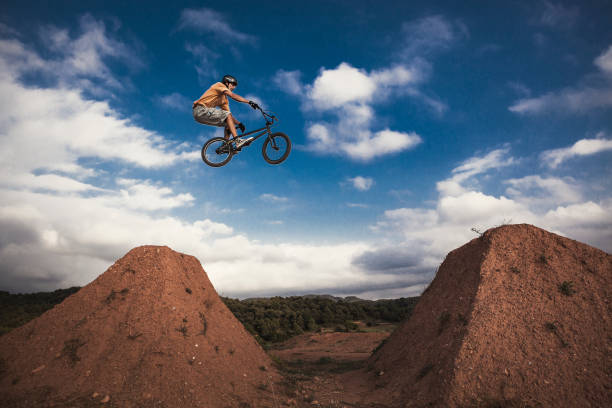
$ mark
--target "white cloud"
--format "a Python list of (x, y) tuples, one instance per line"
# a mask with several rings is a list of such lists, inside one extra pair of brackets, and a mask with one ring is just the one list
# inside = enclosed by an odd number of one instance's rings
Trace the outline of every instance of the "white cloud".
[(142, 182), (137, 180), (127, 179), (120, 179), (116, 182), (123, 187), (119, 189), (118, 196), (110, 203), (115, 206), (137, 210), (151, 211), (160, 210), (166, 210), (191, 205), (195, 199), (191, 194), (185, 193), (174, 195), (172, 190), (167, 187), (154, 185), (148, 180)]
[(573, 179), (563, 179), (552, 177), (543, 177), (539, 175), (530, 175), (525, 177), (506, 180), (505, 183), (511, 186), (505, 191), (514, 199), (523, 203), (528, 204), (532, 207), (537, 205), (548, 207), (555, 205), (580, 202), (583, 198), (582, 193)]
[[(186, 222), (174, 216), (155, 216), (139, 208), (129, 208), (121, 204), (121, 192), (112, 192), (106, 195), (88, 197), (80, 196), (59, 196), (2, 189), (0, 196), (0, 287), (16, 290), (46, 290), (88, 283), (130, 249), (141, 244), (167, 245), (176, 250), (194, 255), (199, 258), (217, 290), (227, 296), (250, 296), (333, 292), (350, 281), (355, 294), (373, 286), (371, 280), (376, 278), (351, 264), (351, 260), (367, 248), (366, 244), (354, 242), (333, 245), (287, 244), (268, 244), (254, 241), (233, 231), (229, 226), (208, 219)], [(380, 273), (380, 278), (388, 284), (392, 279)], [(135, 182), (130, 180), (121, 182), (127, 186)], [(273, 225), (281, 224), (272, 220)]]
[(309, 90), (309, 97), (313, 104), (313, 109), (322, 110), (337, 108), (350, 102), (368, 102), (376, 89), (376, 83), (366, 72), (353, 67), (346, 63), (341, 63), (336, 69), (322, 69), (320, 73)]
[(113, 37), (113, 30), (108, 30), (106, 24), (102, 21), (94, 19), (91, 15), (87, 14), (79, 19), (79, 35), (73, 38), (68, 30), (58, 28), (54, 26), (45, 26), (40, 31), (41, 38), (46, 45), (50, 56), (42, 66), (37, 66), (43, 75), (57, 79), (61, 85), (68, 87), (74, 87), (78, 82), (83, 88), (87, 87), (91, 94), (111, 96), (108, 87), (119, 90), (131, 86), (129, 78), (117, 78), (111, 71), (108, 61), (112, 60), (121, 62), (133, 69), (141, 69), (145, 65), (139, 56), (138, 48), (127, 44)]
[(156, 98), (156, 102), (168, 108), (179, 110), (190, 110), (192, 101), (186, 97), (176, 92), (166, 95), (159, 96)]
[[(430, 276), (443, 259), (447, 253), (475, 237), (472, 227), (480, 231), (505, 223), (528, 223), (591, 244), (609, 252), (612, 248), (612, 199), (608, 198), (596, 202), (585, 199), (578, 182), (572, 179), (562, 179), (533, 175), (501, 181), (509, 186), (507, 192), (509, 196), (489, 194), (479, 187), (478, 176), (487, 177), (491, 170), (503, 168), (518, 161), (509, 156), (509, 149), (500, 149), (481, 156), (475, 156), (465, 161), (453, 170), (449, 178), (438, 183), (439, 196), (434, 205), (430, 207), (402, 208), (385, 211), (380, 220), (371, 227), (373, 231), (382, 235), (387, 243), (370, 250), (367, 256), (369, 268), (383, 267), (392, 261), (393, 267), (405, 272), (411, 270), (420, 271), (421, 276)], [(405, 248), (411, 248), (411, 254), (405, 254)]]
[(509, 108), (510, 111), (520, 114), (538, 114), (553, 111), (564, 111), (572, 113), (583, 114), (598, 108), (607, 108), (612, 106), (612, 88), (601, 88), (581, 87), (579, 88), (567, 88), (561, 91), (547, 94), (534, 98), (521, 99)]
[(267, 193), (263, 193), (265, 194), (261, 194), (259, 198), (264, 201), (270, 202), (273, 203), (286, 203), (290, 200), (286, 197), (278, 196), (273, 194)]
[(277, 71), (272, 79), (275, 85), (280, 89), (289, 94), (294, 95), (301, 95), (305, 86), (301, 82), (301, 73), (299, 70), (291, 71), (286, 71), (281, 69)]
[(211, 78), (217, 78), (220, 76), (215, 64), (220, 57), (220, 55), (209, 48), (201, 44), (186, 44), (186, 49), (196, 60), (195, 68), (201, 82), (207, 81)]
[(512, 112), (519, 114), (540, 114), (550, 112), (566, 112), (576, 114), (584, 114), (596, 109), (606, 109), (612, 107), (612, 83), (609, 76), (612, 71), (612, 45), (607, 50), (595, 59), (594, 63), (600, 70), (599, 75), (593, 75), (593, 79), (589, 80), (594, 83), (585, 82), (573, 87), (567, 87), (559, 91), (547, 93), (537, 97), (520, 99), (508, 108)]
[(346, 203), (346, 206), (350, 208), (360, 208), (365, 209), (369, 208), (369, 205), (362, 203)]
[(605, 51), (599, 56), (595, 59), (594, 63), (600, 70), (609, 74), (612, 74), (612, 45), (610, 45), (606, 51)]
[(371, 177), (355, 176), (357, 177), (349, 178), (348, 180), (352, 185), (354, 188), (360, 191), (367, 191), (373, 186), (374, 182), (374, 181)]
[(208, 34), (213, 35), (216, 39), (226, 43), (230, 43), (234, 41), (245, 43), (254, 43), (256, 40), (254, 36), (239, 31), (231, 27), (224, 16), (218, 12), (208, 8), (202, 8), (198, 9), (184, 9), (181, 13), (178, 29), (186, 29)]
[(320, 154), (341, 155), (353, 160), (366, 162), (375, 158), (411, 149), (422, 142), (422, 137), (414, 132), (389, 129), (374, 129), (375, 105), (399, 97), (407, 97), (425, 106), (437, 115), (443, 114), (449, 107), (437, 98), (417, 88), (427, 80), (431, 72), (431, 64), (424, 58), (450, 48), (468, 35), (467, 28), (459, 21), (450, 21), (439, 14), (405, 23), (402, 27), (402, 39), (393, 63), (389, 66), (369, 71), (344, 61), (334, 68), (321, 68), (318, 75), (311, 84), (302, 84), (300, 80), (301, 72), (279, 70), (272, 80), (287, 93), (298, 96), (302, 99), (302, 108), (313, 120), (306, 125), (307, 142), (306, 149)]
[(546, 151), (541, 154), (541, 157), (549, 167), (554, 168), (558, 167), (562, 162), (575, 157), (591, 155), (606, 151), (612, 150), (612, 139), (597, 138), (595, 139), (581, 139), (569, 147), (550, 150)]
[(386, 129), (375, 133), (363, 132), (358, 134), (357, 140), (348, 140), (340, 143), (338, 147), (351, 158), (358, 160), (368, 161), (378, 157), (399, 152), (410, 149), (421, 143), (422, 141), (421, 137), (414, 132), (408, 133), (393, 131)]
[(402, 27), (402, 31), (404, 43), (401, 47), (401, 54), (406, 58), (412, 58), (417, 55), (430, 54), (446, 50), (469, 35), (467, 28), (461, 21), (451, 21), (441, 15), (433, 15), (405, 23)]
[(368, 161), (384, 155), (396, 153), (410, 149), (422, 142), (421, 137), (413, 132), (403, 132), (386, 129), (375, 131), (371, 130), (375, 115), (372, 105), (389, 97), (391, 85), (408, 86), (420, 80), (417, 70), (400, 66), (369, 72), (352, 67), (349, 63), (341, 63), (336, 69), (323, 69), (311, 85), (305, 86), (306, 94), (303, 105), (306, 111), (330, 113), (337, 118), (333, 122), (315, 122), (307, 125), (307, 149), (322, 154), (342, 155), (358, 161)]
[(464, 184), (476, 175), (483, 173), (491, 169), (495, 169), (511, 165), (515, 162), (515, 158), (507, 157), (510, 148), (506, 148), (494, 150), (482, 157), (475, 156), (465, 161), (459, 166), (452, 170), (452, 177), (437, 183), (437, 190), (444, 195), (459, 195), (467, 191)]
[(567, 7), (562, 4), (556, 4), (550, 1), (543, 1), (543, 10), (538, 21), (539, 24), (551, 27), (562, 28), (569, 28), (573, 26), (577, 20), (580, 13), (578, 7), (575, 6), (571, 7)]
[(409, 67), (398, 65), (369, 73), (362, 69), (356, 68), (344, 62), (334, 69), (322, 69), (312, 85), (306, 87), (308, 99), (308, 108), (318, 111), (324, 111), (349, 106), (357, 106), (370, 103), (376, 94), (377, 102), (386, 99), (393, 88), (397, 88), (415, 84), (421, 81), (423, 77), (417, 66)]

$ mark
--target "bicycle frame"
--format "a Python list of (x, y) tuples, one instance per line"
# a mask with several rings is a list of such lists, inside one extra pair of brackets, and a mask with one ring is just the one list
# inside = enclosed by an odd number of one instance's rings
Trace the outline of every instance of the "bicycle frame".
[[(249, 144), (253, 142), (265, 134), (271, 135), (271, 131), (270, 128), (279, 120), (273, 115), (271, 115), (265, 112), (260, 108), (259, 109), (263, 116), (266, 121), (266, 126), (237, 136), (241, 138), (260, 132), (262, 132), (253, 137), (253, 140)], [(237, 138), (233, 137), (228, 140), (233, 141)], [(273, 138), (272, 142), (275, 148), (276, 147)]]

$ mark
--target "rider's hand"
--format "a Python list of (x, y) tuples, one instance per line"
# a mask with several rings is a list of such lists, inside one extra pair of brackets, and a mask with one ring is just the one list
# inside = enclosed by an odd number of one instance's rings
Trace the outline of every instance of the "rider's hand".
[(245, 127), (243, 123), (241, 123), (237, 125), (238, 129), (240, 129), (243, 134), (245, 131)]
[(253, 101), (250, 101), (248, 102), (251, 107), (256, 110), (261, 108), (259, 106), (259, 105)]

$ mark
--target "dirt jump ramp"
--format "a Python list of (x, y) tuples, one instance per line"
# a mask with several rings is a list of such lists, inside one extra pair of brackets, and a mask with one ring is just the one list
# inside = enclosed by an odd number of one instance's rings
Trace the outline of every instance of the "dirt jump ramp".
[(403, 323), (369, 361), (372, 390), (364, 400), (391, 407), (612, 407), (612, 324), (611, 320), (612, 256), (600, 250), (529, 225), (509, 225), (489, 230), (480, 237), (449, 253), (431, 284), (422, 296), (410, 319)]
[(242, 406), (261, 407), (274, 406), (274, 385), (278, 377), (267, 355), (222, 302), (197, 259), (174, 251), (167, 247), (143, 246), (132, 250), (91, 283), (40, 317), (0, 338), (0, 406), (7, 407), (237, 407)]

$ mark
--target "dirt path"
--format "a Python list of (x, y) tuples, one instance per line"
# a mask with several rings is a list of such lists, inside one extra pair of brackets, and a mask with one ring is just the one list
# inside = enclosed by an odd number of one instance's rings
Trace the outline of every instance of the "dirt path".
[(268, 351), (269, 355), (279, 363), (285, 376), (288, 397), (283, 406), (306, 407), (339, 407), (374, 408), (370, 405), (366, 406), (359, 404), (361, 390), (368, 389), (363, 386), (364, 377), (362, 372), (371, 353), (389, 336), (389, 332), (373, 332), (335, 333), (309, 333), (295, 337), (279, 345)]

